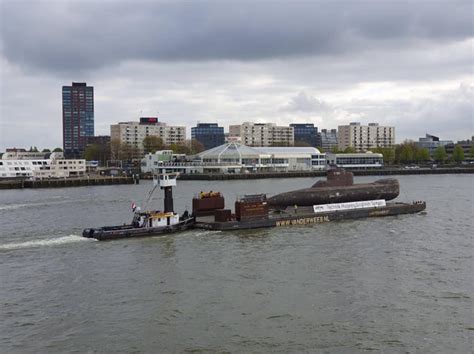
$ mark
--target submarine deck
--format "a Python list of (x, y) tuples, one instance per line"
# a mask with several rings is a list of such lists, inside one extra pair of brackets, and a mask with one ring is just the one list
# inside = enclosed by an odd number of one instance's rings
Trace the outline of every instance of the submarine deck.
[(261, 228), (314, 224), (349, 219), (355, 219), (371, 217), (392, 216), (396, 215), (417, 213), (423, 211), (426, 207), (426, 202), (421, 202), (405, 203), (395, 202), (389, 203), (383, 207), (379, 207), (360, 209), (344, 210), (314, 213), (312, 207), (300, 207), (296, 212), (287, 211), (275, 212), (269, 213), (267, 218), (261, 217), (239, 221), (235, 220), (223, 222), (214, 221), (214, 216), (208, 216), (196, 217), (195, 228), (224, 231)]

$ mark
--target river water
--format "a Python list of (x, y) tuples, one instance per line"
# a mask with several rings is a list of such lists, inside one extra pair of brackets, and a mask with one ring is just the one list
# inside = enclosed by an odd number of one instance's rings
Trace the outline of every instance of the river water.
[[(302, 352), (347, 353), (372, 351), (388, 353), (413, 352), (470, 353), (473, 347), (473, 177), (468, 175), (428, 175), (424, 176), (400, 176), (401, 190), (400, 201), (427, 200), (426, 215), (410, 215), (240, 232), (214, 232), (194, 230), (177, 235), (107, 242), (93, 241), (80, 237), (82, 228), (123, 223), (131, 218), (130, 207), (132, 200), (140, 204), (152, 186), (150, 181), (132, 185), (0, 191), (0, 353), (115, 352)], [(248, 193), (276, 193), (312, 185), (314, 178), (211, 182), (181, 181), (175, 191), (175, 207), (180, 211), (191, 206), (191, 197), (203, 189), (224, 191), (229, 208), (237, 195)], [(159, 190), (149, 206), (162, 207), (162, 196)], [(359, 177), (356, 182), (374, 181), (377, 177)]]

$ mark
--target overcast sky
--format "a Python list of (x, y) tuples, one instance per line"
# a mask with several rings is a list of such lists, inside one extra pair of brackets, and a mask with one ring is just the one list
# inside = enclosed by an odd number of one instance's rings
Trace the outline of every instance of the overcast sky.
[(396, 140), (417, 139), (427, 133), (454, 140), (470, 138), (473, 133), (473, 45), (474, 1), (388, 1), (378, 0), (356, 1), (131, 1), (42, 1), (0, 0), (0, 80), (0, 152), (7, 147), (28, 147), (33, 144), (40, 148), (62, 146), (62, 122), (61, 87), (75, 81), (86, 82), (95, 89), (95, 135), (110, 134), (110, 124), (120, 121), (136, 120), (141, 116), (157, 116), (168, 124), (192, 126), (199, 122), (217, 122), (228, 130), (228, 125), (245, 121), (272, 122), (283, 125), (300, 122), (311, 122), (320, 128), (333, 128), (356, 120), (364, 124), (375, 122), (396, 127)]

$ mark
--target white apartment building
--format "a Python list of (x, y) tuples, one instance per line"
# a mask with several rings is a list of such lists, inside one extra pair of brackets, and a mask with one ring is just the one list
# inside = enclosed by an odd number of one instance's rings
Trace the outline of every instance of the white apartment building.
[(260, 147), (281, 146), (294, 146), (294, 128), (286, 126), (277, 126), (273, 123), (257, 123), (245, 122), (240, 125), (229, 125), (229, 137), (228, 139), (230, 142), (232, 137), (240, 137), (241, 144), (248, 146)]
[(160, 137), (165, 145), (178, 144), (184, 144), (186, 139), (186, 127), (182, 126), (169, 126), (161, 122), (154, 123), (134, 122), (121, 122), (117, 124), (111, 125), (111, 141), (115, 140), (132, 145), (143, 151), (143, 141), (146, 136), (155, 136)]
[(84, 159), (67, 159), (59, 158), (52, 153), (49, 159), (20, 159), (2, 158), (0, 161), (0, 178), (30, 177), (39, 178), (59, 178), (83, 176), (86, 171), (86, 163)]
[(338, 126), (338, 146), (339, 150), (343, 150), (348, 147), (352, 147), (357, 151), (367, 151), (373, 148), (382, 147), (391, 147), (395, 145), (395, 127), (385, 126), (381, 126), (377, 123), (369, 123), (368, 126), (364, 126), (357, 122), (354, 122), (347, 125)]

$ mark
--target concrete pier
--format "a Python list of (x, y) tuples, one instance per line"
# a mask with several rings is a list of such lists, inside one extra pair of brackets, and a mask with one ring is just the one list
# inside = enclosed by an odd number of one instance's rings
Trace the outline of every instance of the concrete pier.
[(10, 189), (33, 188), (54, 188), (67, 187), (90, 186), (102, 185), (125, 184), (132, 184), (137, 183), (136, 179), (129, 177), (83, 177), (81, 178), (51, 179), (32, 180), (18, 179), (0, 181), (0, 189)]

